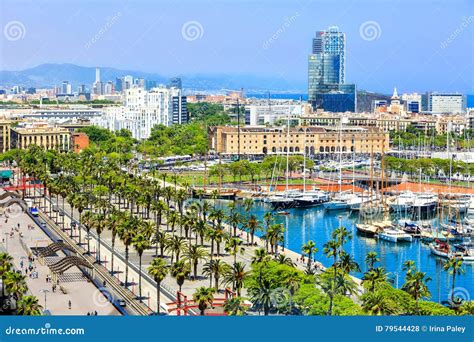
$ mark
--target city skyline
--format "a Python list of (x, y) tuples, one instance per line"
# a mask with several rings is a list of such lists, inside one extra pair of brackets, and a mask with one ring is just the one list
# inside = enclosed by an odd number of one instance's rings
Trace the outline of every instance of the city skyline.
[[(336, 24), (347, 36), (346, 71), (345, 83), (355, 83), (358, 89), (390, 93), (395, 85), (402, 92), (429, 91), (473, 93), (473, 60), (469, 49), (472, 44), (473, 23), (472, 6), (468, 1), (458, 0), (450, 3), (433, 3), (421, 1), (414, 4), (406, 1), (380, 5), (373, 1), (358, 3), (343, 1), (339, 4), (322, 1), (295, 4), (279, 1), (272, 8), (266, 0), (259, 3), (242, 3), (206, 2), (206, 6), (198, 6), (188, 1), (162, 3), (158, 6), (145, 2), (140, 2), (131, 8), (128, 2), (105, 2), (95, 5), (92, 14), (83, 3), (76, 3), (73, 11), (66, 12), (66, 7), (54, 1), (39, 5), (25, 1), (14, 3), (7, 1), (2, 4), (2, 60), (0, 70), (20, 70), (44, 63), (72, 63), (94, 67), (101, 66), (156, 73), (164, 76), (217, 75), (241, 78), (245, 88), (245, 75), (280, 78), (288, 89), (307, 89), (307, 57), (311, 52), (311, 42), (316, 32)], [(404, 16), (404, 22), (413, 22), (414, 26), (398, 25), (398, 16)], [(245, 18), (245, 24), (229, 25), (233, 18)], [(437, 25), (439, 13), (443, 14), (444, 25)], [(52, 23), (47, 27), (41, 26), (38, 18)], [(61, 49), (53, 49), (56, 41), (61, 41)], [(10, 30), (14, 23), (19, 32)], [(149, 11), (151, 5), (158, 11)]]

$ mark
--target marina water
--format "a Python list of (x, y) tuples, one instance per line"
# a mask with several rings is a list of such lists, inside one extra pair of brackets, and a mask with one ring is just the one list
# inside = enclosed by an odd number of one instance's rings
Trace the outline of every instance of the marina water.
[[(377, 265), (385, 268), (394, 287), (401, 288), (404, 282), (405, 274), (403, 270), (403, 263), (408, 260), (413, 260), (418, 268), (432, 278), (428, 285), (431, 295), (430, 300), (437, 302), (446, 301), (450, 295), (452, 287), (452, 276), (442, 268), (445, 260), (432, 255), (427, 244), (422, 243), (420, 239), (416, 239), (411, 243), (394, 243), (365, 237), (357, 233), (355, 225), (359, 219), (358, 215), (343, 211), (327, 212), (321, 206), (303, 209), (288, 209), (289, 215), (275, 215), (275, 223), (282, 223), (285, 227), (285, 236), (284, 247), (301, 254), (301, 246), (309, 240), (313, 240), (319, 250), (314, 257), (327, 267), (332, 265), (332, 259), (327, 258), (323, 253), (323, 245), (331, 239), (331, 233), (341, 224), (352, 232), (353, 238), (344, 246), (346, 251), (354, 257), (361, 267), (361, 273), (353, 273), (356, 277), (361, 278), (367, 267), (364, 262), (365, 257), (369, 251), (376, 251), (380, 260)], [(465, 300), (472, 300), (474, 296), (474, 262), (466, 262), (462, 265), (466, 273), (456, 278), (455, 295)], [(272, 207), (262, 202), (255, 202), (249, 214), (255, 214), (262, 223), (264, 214), (268, 211), (272, 211)], [(216, 206), (226, 210), (230, 201), (216, 200)], [(236, 201), (236, 207), (241, 214), (245, 214), (240, 201)], [(256, 235), (262, 236), (261, 232)]]

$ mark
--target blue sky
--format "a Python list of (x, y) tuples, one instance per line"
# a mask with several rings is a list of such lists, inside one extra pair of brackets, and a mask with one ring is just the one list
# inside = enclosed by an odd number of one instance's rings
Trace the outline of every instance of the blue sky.
[[(104, 66), (160, 73), (164, 75), (189, 74), (242, 74), (264, 76), (276, 75), (305, 88), (307, 76), (307, 57), (311, 49), (311, 41), (315, 31), (336, 25), (347, 34), (346, 81), (357, 84), (359, 89), (389, 92), (396, 86), (402, 92), (434, 90), (474, 93), (474, 0), (324, 0), (196, 1), (90, 1), (1, 0), (1, 70), (18, 70), (44, 63), (71, 63), (89, 66)], [(11, 29), (16, 24), (20, 31), (20, 38)], [(361, 35), (361, 27), (367, 27), (369, 32)], [(370, 27), (375, 29), (375, 36), (370, 35)]]

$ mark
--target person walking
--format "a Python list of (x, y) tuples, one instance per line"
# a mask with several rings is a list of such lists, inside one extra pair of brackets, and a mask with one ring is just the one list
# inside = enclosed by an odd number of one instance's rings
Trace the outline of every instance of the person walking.
[(71, 306), (72, 306), (71, 300), (69, 300), (68, 303), (69, 310), (71, 310)]

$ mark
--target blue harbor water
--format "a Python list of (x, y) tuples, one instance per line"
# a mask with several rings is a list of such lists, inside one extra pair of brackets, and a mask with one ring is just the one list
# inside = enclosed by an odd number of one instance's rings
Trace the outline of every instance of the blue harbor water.
[[(367, 270), (364, 261), (367, 252), (376, 251), (380, 259), (378, 266), (385, 267), (394, 286), (399, 288), (403, 285), (405, 276), (402, 266), (406, 260), (413, 260), (421, 271), (426, 272), (432, 279), (428, 284), (432, 296), (431, 301), (442, 302), (447, 300), (451, 291), (452, 281), (452, 276), (443, 270), (444, 259), (431, 255), (428, 245), (423, 243), (417, 238), (411, 243), (392, 243), (362, 236), (358, 234), (354, 224), (358, 222), (358, 216), (347, 212), (327, 212), (321, 207), (303, 209), (289, 209), (290, 214), (285, 216), (275, 215), (276, 223), (282, 223), (285, 227), (285, 248), (301, 253), (301, 246), (309, 240), (313, 240), (319, 250), (315, 258), (326, 266), (332, 265), (332, 259), (327, 259), (323, 253), (323, 246), (331, 237), (331, 232), (339, 226), (339, 222), (353, 233), (353, 239), (345, 245), (345, 250), (352, 255), (359, 264), (363, 272)], [(466, 273), (456, 278), (455, 293), (460, 298), (473, 300), (474, 296), (474, 262), (465, 262), (463, 267)], [(250, 213), (255, 215), (263, 222), (264, 213), (273, 209), (262, 202), (256, 202)], [(226, 209), (230, 201), (217, 201), (217, 206)], [(236, 201), (239, 212), (244, 213), (240, 201)], [(353, 274), (361, 279), (362, 273), (355, 273)]]

